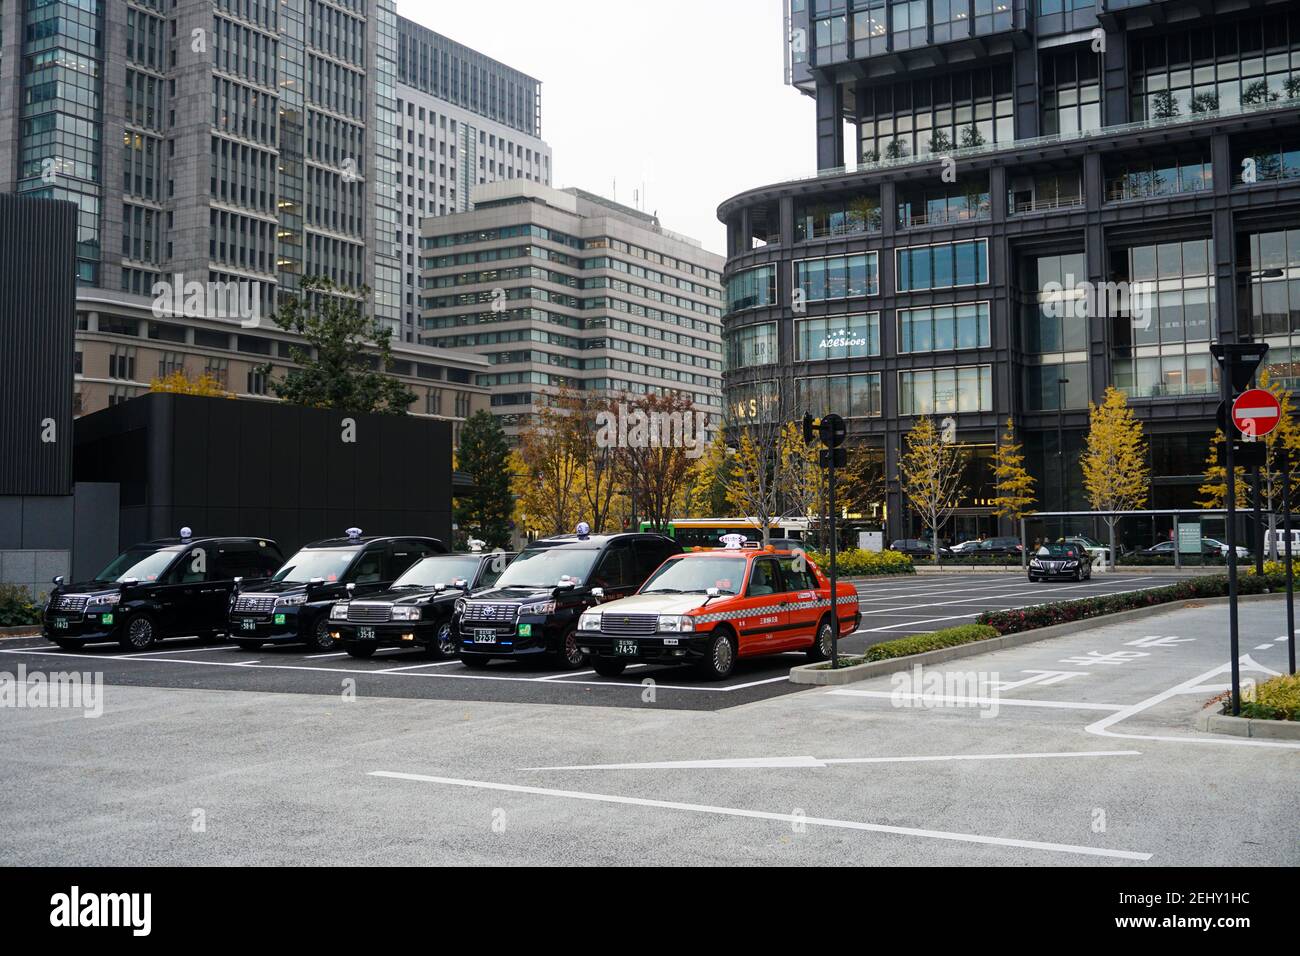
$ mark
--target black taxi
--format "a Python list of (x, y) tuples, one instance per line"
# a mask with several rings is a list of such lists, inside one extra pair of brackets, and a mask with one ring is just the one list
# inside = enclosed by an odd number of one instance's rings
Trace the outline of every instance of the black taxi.
[(334, 602), (349, 596), (360, 597), (384, 591), (415, 562), (431, 555), (448, 553), (447, 547), (438, 539), (425, 537), (383, 536), (364, 536), (360, 529), (352, 528), (343, 537), (310, 543), (282, 565), (268, 581), (238, 583), (229, 603), (228, 630), (237, 645), (244, 650), (254, 650), (268, 643), (306, 643), (311, 650), (327, 651), (335, 645), (328, 614)]
[(342, 601), (334, 605), (330, 617), (331, 636), (354, 658), (369, 658), (381, 647), (420, 648), (437, 657), (452, 658), (457, 655), (457, 643), (452, 632), (452, 619), (456, 602), (467, 594), (493, 587), (515, 555), (511, 552), (497, 551), (488, 553), (459, 553), (426, 557), (413, 565), (387, 590), (369, 597)]
[(75, 649), (91, 643), (117, 642), (126, 649), (145, 650), (160, 639), (178, 636), (197, 636), (211, 640), (227, 630), (226, 613), (230, 596), (240, 577), (266, 577), (284, 561), (276, 542), (267, 538), (196, 536), (186, 527), (179, 536), (137, 544), (122, 552), (91, 580), (69, 584), (57, 576), (43, 614), (43, 635), (63, 649)]
[(601, 602), (631, 595), (668, 557), (682, 553), (682, 547), (666, 536), (648, 533), (589, 534), (581, 530), (576, 534), (538, 540), (524, 548), (491, 588), (458, 601), (453, 628), (459, 642), (461, 662), (472, 670), (486, 667), (492, 659), (531, 658), (547, 655), (564, 669), (577, 669), (587, 659), (575, 636), (581, 613)]

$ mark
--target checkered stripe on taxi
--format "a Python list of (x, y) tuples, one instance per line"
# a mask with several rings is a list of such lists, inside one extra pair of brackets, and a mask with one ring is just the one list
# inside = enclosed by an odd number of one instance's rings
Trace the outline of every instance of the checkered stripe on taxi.
[[(784, 605), (775, 604), (763, 606), (715, 612), (692, 616), (697, 623), (714, 623), (758, 616), (767, 612), (783, 608), (787, 610), (804, 610), (829, 607), (831, 603), (829, 598)], [(840, 605), (857, 603), (857, 596), (841, 596), (838, 601)]]

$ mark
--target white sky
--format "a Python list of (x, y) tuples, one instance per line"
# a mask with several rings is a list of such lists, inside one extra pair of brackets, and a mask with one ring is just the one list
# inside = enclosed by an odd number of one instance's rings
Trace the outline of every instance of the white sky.
[(399, 0), (397, 13), (539, 79), (542, 83), (542, 133), (554, 151), (552, 179), (556, 187), (576, 186), (612, 198), (629, 205), (645, 181), (645, 210), (658, 213), (665, 228), (696, 238), (714, 253), (725, 253), (725, 231), (716, 218), (717, 204), (744, 189), (816, 171), (814, 100), (783, 84), (782, 0), (472, 0), (453, 4), (442, 0)]

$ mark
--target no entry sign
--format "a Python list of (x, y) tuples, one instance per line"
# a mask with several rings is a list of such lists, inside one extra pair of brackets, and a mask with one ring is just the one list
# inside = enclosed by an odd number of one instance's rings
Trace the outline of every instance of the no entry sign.
[(1269, 391), (1257, 388), (1245, 391), (1233, 402), (1231, 413), (1232, 424), (1246, 437), (1264, 437), (1277, 427), (1280, 417), (1280, 405), (1277, 398)]

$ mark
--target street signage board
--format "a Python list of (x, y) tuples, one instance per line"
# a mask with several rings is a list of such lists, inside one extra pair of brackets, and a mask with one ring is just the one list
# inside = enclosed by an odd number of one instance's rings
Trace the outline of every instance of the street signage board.
[(1281, 411), (1278, 399), (1268, 390), (1255, 388), (1245, 391), (1233, 402), (1231, 416), (1232, 424), (1240, 433), (1249, 438), (1265, 437), (1279, 425)]

